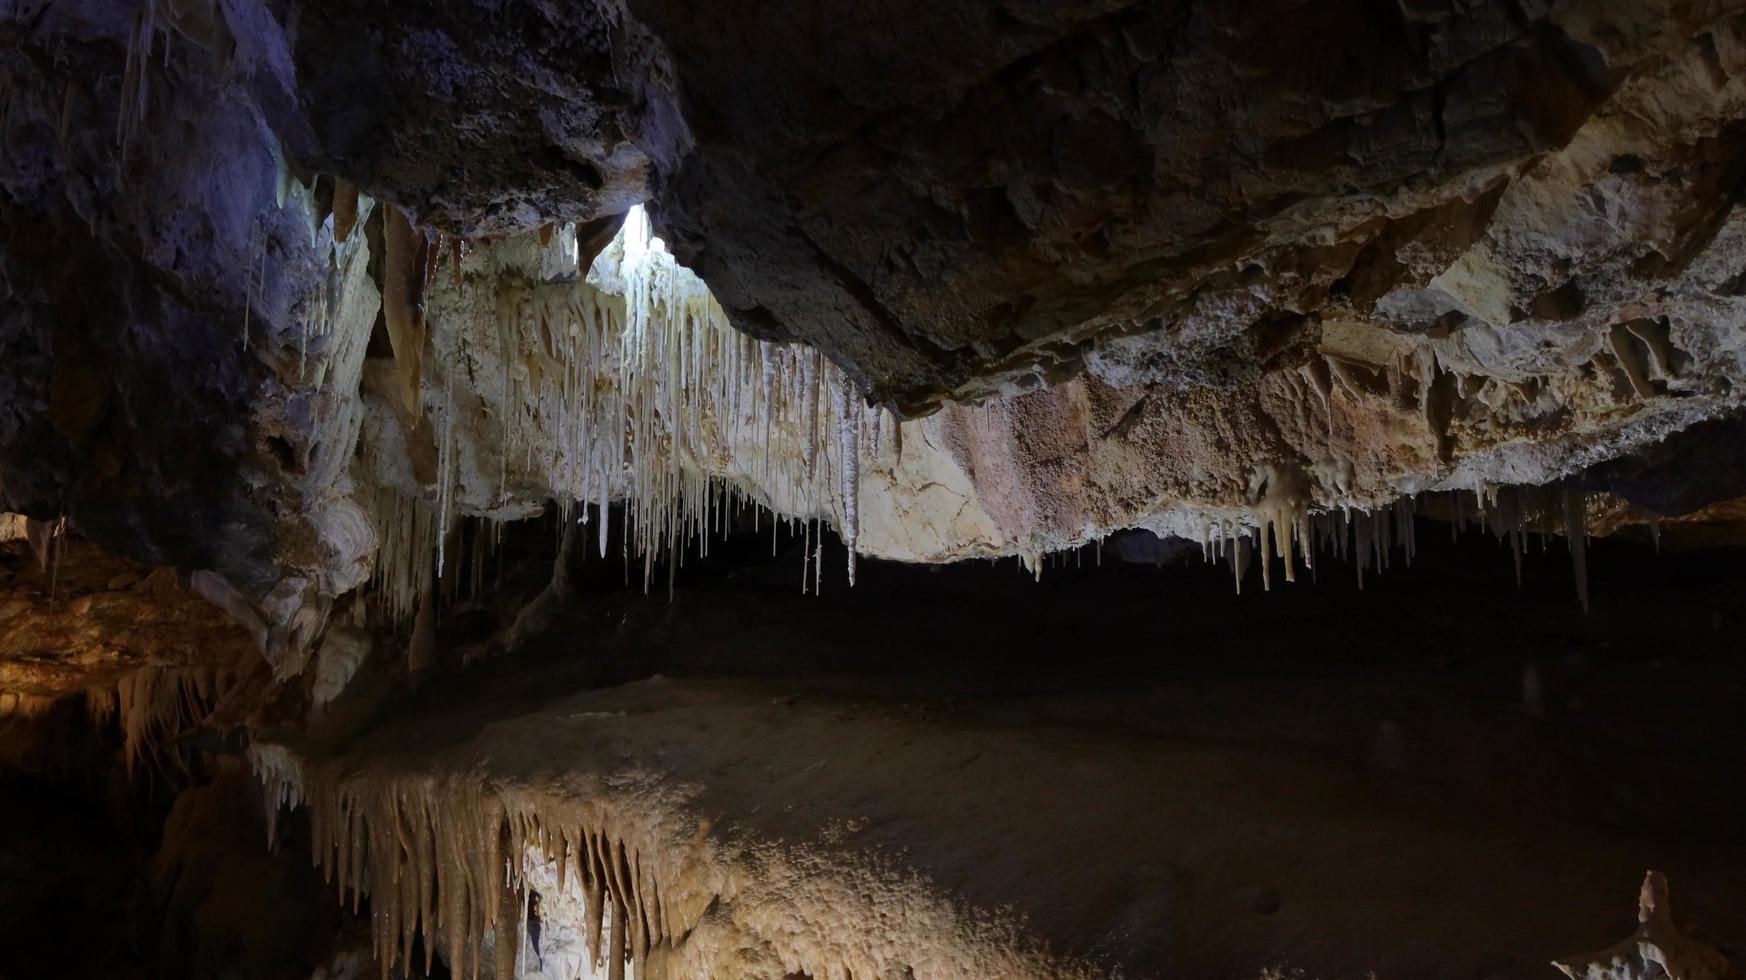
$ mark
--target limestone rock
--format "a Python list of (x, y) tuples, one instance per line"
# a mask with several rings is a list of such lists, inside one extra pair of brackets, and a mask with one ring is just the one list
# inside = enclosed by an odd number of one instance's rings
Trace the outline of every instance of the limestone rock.
[(1647, 871), (1639, 896), (1638, 929), (1635, 934), (1616, 945), (1598, 953), (1554, 961), (1554, 965), (1573, 980), (1724, 980), (1729, 974), (1729, 962), (1712, 947), (1684, 936), (1674, 924), (1668, 898), (1668, 882), (1661, 872)]

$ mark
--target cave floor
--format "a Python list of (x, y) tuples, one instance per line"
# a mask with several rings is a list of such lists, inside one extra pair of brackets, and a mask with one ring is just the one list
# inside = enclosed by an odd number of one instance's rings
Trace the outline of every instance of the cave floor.
[(841, 901), (877, 919), (887, 890), (902, 891), (905, 914), (975, 932), (1007, 929), (1068, 962), (1140, 976), (1254, 977), (1273, 969), (1315, 977), (1530, 977), (1551, 975), (1548, 959), (1606, 947), (1634, 929), (1636, 886), (1648, 868), (1669, 874), (1675, 911), (1694, 934), (1722, 944), (1746, 934), (1746, 848), (1738, 834), (1746, 735), (1746, 663), (1736, 652), (1741, 590), (1729, 552), (1654, 557), (1626, 543), (1596, 548), (1597, 609), (1582, 616), (1553, 557), (1530, 558), (1530, 589), (1512, 589), (1507, 560), (1487, 543), (1443, 546), (1454, 559), (1395, 571), (1361, 592), (1345, 584), (1277, 586), (1275, 595), (1230, 595), (1216, 569), (1138, 574), (1091, 568), (1057, 570), (1054, 584), (1010, 588), (1004, 570), (873, 569), (856, 592), (805, 598), (783, 585), (781, 563), (693, 582), (671, 599), (595, 595), (526, 653), (440, 679), (373, 719), (281, 733), (297, 752), (363, 771), (477, 778), (487, 791), (582, 801), (659, 828), (674, 849), (708, 846), (740, 891), (778, 860), (839, 882)]

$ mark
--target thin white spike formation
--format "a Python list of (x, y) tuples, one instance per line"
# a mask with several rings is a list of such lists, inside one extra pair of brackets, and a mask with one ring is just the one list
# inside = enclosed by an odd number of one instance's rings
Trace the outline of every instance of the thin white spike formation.
[(841, 536), (847, 549), (847, 572), (849, 584), (854, 586), (856, 574), (856, 544), (858, 536), (858, 500), (860, 443), (862, 417), (861, 402), (850, 395), (847, 386), (836, 387), (838, 429), (838, 444), (842, 509)]
[[(503, 274), (486, 256), (486, 276), (463, 276), (461, 243), (451, 241), (454, 288), (464, 293), (452, 322), (428, 324), (432, 346), (447, 353), (438, 400), (413, 398), (407, 408), (436, 417), (436, 483), (415, 495), (384, 489), (374, 512), (381, 547), (374, 576), (384, 610), (403, 622), (415, 612), (422, 584), (436, 571), (446, 597), (454, 592), (446, 555), (460, 515), (510, 501), (510, 472), (568, 496), (558, 506), (567, 515), (576, 501), (594, 502), (600, 554), (607, 551), (606, 505), (622, 498), (624, 562), (640, 564), (646, 591), (661, 560), (668, 560), (669, 580), (688, 545), (706, 554), (711, 536), (725, 530), (729, 513), (747, 506), (800, 516), (804, 524), (830, 518), (848, 549), (847, 578), (855, 582), (862, 464), (879, 465), (886, 434), (882, 409), (869, 421), (864, 398), (842, 372), (809, 347), (760, 341), (734, 330), (704, 284), (668, 254), (640, 209), (634, 209), (587, 279), (533, 284)], [(1208, 523), (1206, 557), (1229, 561), (1238, 590), (1252, 557), (1259, 557), (1264, 590), (1272, 588), (1273, 558), (1281, 558), (1286, 582), (1295, 581), (1299, 557), (1312, 572), (1319, 549), (1353, 557), (1360, 587), (1366, 570), (1383, 571), (1397, 549), (1409, 566), (1416, 550), (1411, 497), (1375, 509), (1310, 512), (1307, 489), (1288, 471), (1263, 465), (1251, 480), (1249, 513)], [(476, 347), (495, 347), (506, 367), (494, 407), (477, 391), (468, 410), (496, 411), (502, 425), (496, 499), (483, 508), (460, 492), (480, 468), (459, 439), (456, 379)], [(1518, 580), (1527, 524), (1544, 524), (1546, 490), (1528, 487), (1478, 490), (1472, 504), (1482, 524), (1510, 542)], [(1571, 545), (1579, 599), (1587, 606), (1585, 497), (1552, 502)], [(324, 337), (350, 247), (335, 229), (329, 281), (304, 336)], [(433, 288), (444, 242), (412, 231), (424, 287)], [(494, 521), (472, 535), (474, 589), (497, 527)], [(807, 546), (814, 594), (823, 584), (812, 549), (822, 550), (822, 536), (810, 534)], [(288, 199), (316, 219), (307, 188), (292, 179)], [(373, 202), (360, 196), (348, 208), (348, 226), (368, 214)], [(1040, 579), (1043, 548), (1020, 563)], [(904, 423), (893, 418), (891, 440), (901, 453)], [(1456, 531), (1465, 523), (1466, 505), (1456, 502)], [(401, 374), (416, 377), (420, 365), (407, 365)], [(1434, 378), (1434, 361), (1419, 368)]]
[[(808, 347), (755, 340), (735, 330), (700, 279), (677, 264), (636, 208), (587, 280), (533, 283), (497, 272), (464, 278), (451, 303), (426, 305), (457, 311), (428, 323), (431, 347), (445, 377), (416, 410), (432, 419), (438, 456), (436, 483), (409, 500), (383, 499), (376, 510), (383, 550), (376, 577), (391, 593), (385, 606), (402, 619), (411, 614), (416, 587), (431, 570), (419, 550), (435, 551), (437, 574), (444, 572), (446, 537), (457, 515), (506, 503), (518, 483), (558, 490), (561, 511), (580, 501), (593, 502), (600, 520), (609, 500), (625, 501), (625, 561), (640, 566), (645, 590), (652, 584), (658, 562), (667, 561), (669, 578), (687, 546), (706, 554), (711, 536), (725, 530), (730, 513), (745, 506), (833, 520), (847, 543), (856, 537), (861, 454), (874, 451), (864, 438), (864, 396), (839, 370)], [(487, 481), (457, 431), (463, 416), (492, 413), (501, 417), (498, 471)], [(506, 366), (500, 391), (461, 393), (456, 379), (478, 350), (491, 350)], [(818, 434), (834, 426), (839, 438), (822, 454)], [(462, 492), (495, 482), (495, 501)], [(607, 525), (602, 518), (598, 531), (600, 552), (606, 551)]]
[(1529, 534), (1563, 533), (1570, 549), (1576, 594), (1585, 611), (1590, 607), (1586, 560), (1588, 497), (1584, 492), (1547, 487), (1511, 486), (1407, 496), (1373, 509), (1343, 508), (1311, 512), (1301, 499), (1263, 496), (1248, 518), (1219, 518), (1206, 523), (1202, 537), (1203, 560), (1229, 562), (1239, 594), (1252, 555), (1260, 558), (1264, 588), (1271, 588), (1273, 559), (1283, 559), (1287, 582), (1293, 581), (1298, 556), (1313, 573), (1316, 555), (1327, 554), (1352, 563), (1359, 588), (1364, 586), (1366, 572), (1381, 574), (1397, 553), (1409, 568), (1418, 551), (1414, 515), (1422, 507), (1447, 518), (1456, 537), (1473, 521), (1510, 547), (1517, 586), (1522, 584), (1522, 558)]

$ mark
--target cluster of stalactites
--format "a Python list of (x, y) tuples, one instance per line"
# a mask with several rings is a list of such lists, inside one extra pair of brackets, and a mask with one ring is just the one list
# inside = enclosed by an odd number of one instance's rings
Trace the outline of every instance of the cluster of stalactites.
[[(502, 402), (498, 500), (508, 500), (511, 466), (530, 473), (543, 468), (546, 485), (604, 517), (611, 500), (624, 501), (622, 546), (627, 566), (637, 563), (646, 590), (663, 561), (671, 575), (688, 547), (707, 553), (708, 543), (738, 507), (781, 509), (808, 519), (829, 514), (849, 549), (848, 576), (854, 581), (862, 456), (877, 457), (886, 438), (901, 446), (900, 427), (869, 411), (856, 386), (814, 349), (757, 340), (734, 329), (701, 280), (679, 265), (648, 232), (647, 221), (634, 211), (608, 252), (616, 295), (582, 279), (533, 285), (506, 279), (493, 280), (494, 302), (468, 308), (489, 311), (489, 324), (431, 322), (431, 331), (453, 331), (444, 346), (458, 364), (468, 358), (468, 343), (490, 342), (504, 365), (504, 390), (491, 394)], [(446, 371), (449, 380), (436, 414), (438, 456), (435, 523), (424, 540), (438, 552), (437, 567), (460, 476), (454, 371)], [(603, 519), (597, 529), (599, 549), (605, 555), (608, 529)]]
[[(300, 384), (313, 382), (314, 391), (321, 392), (329, 376), (325, 366), (318, 361), (318, 372), (310, 378), (310, 348), (331, 338), (349, 276), (363, 275), (362, 268), (352, 261), (367, 251), (366, 236), (357, 232), (379, 205), (349, 180), (323, 175), (300, 179), (293, 171), (276, 141), (270, 143), (275, 165), (275, 200), (279, 210), (290, 208), (298, 215), (309, 234), (308, 244), (325, 264), (324, 276), (304, 307), (304, 319), (298, 326), (297, 380)], [(251, 243), (244, 270), (244, 309), (240, 341), (244, 351), (250, 348), (258, 291), (265, 285), (268, 238), (265, 225), (257, 220), (251, 227)], [(399, 325), (392, 315), (404, 312), (405, 306), (390, 306), (392, 288), (406, 279), (391, 274), (399, 267), (390, 265), (384, 275), (384, 312), (390, 315), (390, 327)], [(397, 217), (404, 223), (403, 213), (390, 204), (383, 204), (385, 228), (394, 228)], [(443, 243), (434, 234), (423, 256)], [(404, 289), (396, 296), (407, 299)]]
[(1229, 563), (1238, 593), (1252, 562), (1258, 557), (1265, 589), (1271, 589), (1274, 559), (1282, 561), (1287, 581), (1294, 581), (1299, 560), (1314, 575), (1317, 555), (1331, 555), (1352, 565), (1361, 589), (1367, 572), (1379, 574), (1387, 569), (1396, 553), (1410, 567), (1417, 549), (1414, 515), (1421, 507), (1434, 502), (1456, 537), (1473, 525), (1508, 544), (1512, 553), (1517, 584), (1522, 584), (1522, 558), (1531, 533), (1539, 533), (1542, 548), (1552, 534), (1562, 533), (1571, 552), (1576, 593), (1585, 610), (1590, 606), (1586, 561), (1589, 499), (1584, 492), (1552, 487), (1514, 486), (1408, 496), (1374, 509), (1343, 508), (1312, 512), (1307, 506), (1259, 511), (1251, 521), (1224, 520), (1207, 523), (1201, 540), (1204, 559)]
[(87, 709), (95, 721), (114, 715), (120, 720), (126, 769), (130, 777), (147, 761), (160, 769), (185, 767), (189, 754), (179, 741), (208, 717), (222, 692), (235, 680), (230, 671), (219, 666), (203, 665), (186, 667), (146, 667), (128, 673), (117, 683), (112, 699), (106, 691), (87, 693)]
[[(373, 516), (380, 545), (374, 572), (386, 608), (399, 620), (415, 614), (429, 572), (444, 573), (462, 479), (455, 386), (473, 343), (489, 343), (503, 363), (497, 504), (508, 502), (511, 465), (541, 477), (563, 502), (591, 503), (604, 515), (609, 501), (624, 500), (624, 558), (641, 566), (645, 590), (663, 560), (671, 573), (689, 546), (704, 552), (738, 507), (777, 510), (810, 522), (830, 518), (849, 547), (848, 576), (854, 581), (861, 455), (878, 456), (882, 440), (901, 448), (902, 428), (882, 412), (870, 412), (856, 386), (817, 351), (798, 345), (761, 342), (734, 330), (703, 282), (676, 262), (650, 230), (640, 208), (632, 210), (608, 252), (614, 293), (581, 278), (535, 285), (494, 271), (465, 277), (466, 242), (416, 224), (414, 216), (392, 204), (374, 202), (349, 181), (332, 178), (298, 179), (280, 157), (277, 202), (304, 215), (313, 246), (328, 245), (329, 273), (300, 332), (299, 377), (306, 373), (310, 345), (329, 336), (347, 274), (363, 274), (350, 259), (365, 239), (357, 230), (375, 207), (382, 210), (383, 241), (381, 302), (394, 362), (397, 406), (416, 419), (435, 423), (438, 463), (435, 484), (414, 497), (380, 493)], [(456, 289), (491, 289), (490, 324), (432, 315), (430, 300), (445, 262)], [(246, 273), (242, 344), (249, 345), (255, 284), (266, 255), (260, 236)], [(426, 404), (426, 360), (434, 348), (453, 355), (435, 403)], [(603, 556), (608, 527), (601, 521), (598, 534)]]
[(488, 515), (475, 518), (458, 518), (452, 494), (434, 503), (384, 487), (375, 493), (372, 519), (378, 534), (378, 548), (372, 568), (371, 589), (378, 610), (391, 621), (408, 621), (416, 615), (428, 597), (446, 604), (463, 595), (479, 595), (486, 586), (492, 559), (501, 546), (505, 522)]
[(184, 667), (147, 666), (123, 674), (114, 686), (97, 686), (75, 695), (60, 697), (0, 692), (0, 718), (15, 716), (29, 719), (43, 716), (65, 700), (82, 698), (86, 715), (98, 727), (116, 720), (122, 737), (122, 756), (129, 779), (145, 770), (166, 773), (185, 770), (192, 755), (184, 740), (208, 717), (222, 694), (235, 679), (231, 671), (220, 666), (199, 665)]
[[(222, 694), (235, 679), (231, 671), (220, 666), (204, 665), (185, 667), (143, 666), (124, 675), (114, 685), (89, 688), (82, 695), (85, 712), (93, 725), (102, 726), (114, 720), (119, 723), (124, 764), (130, 779), (147, 766), (162, 773), (185, 768), (191, 755), (183, 740), (208, 717)], [(44, 716), (62, 702), (81, 697), (77, 694), (60, 697), (0, 691), (0, 719), (14, 716), (28, 719)]]
[(409, 619), (414, 615), (432, 577), (439, 523), (436, 508), (422, 499), (406, 496), (390, 488), (383, 488), (376, 493), (373, 519), (377, 536), (377, 550), (372, 570), (372, 590), (379, 606), (388, 617), (395, 620)]
[[(428, 973), (439, 950), (454, 976), (513, 978), (527, 928), (534, 878), (583, 906), (589, 966), (610, 978), (666, 976), (670, 951), (695, 925), (720, 892), (703, 875), (678, 869), (677, 862), (610, 830), (600, 809), (553, 801), (513, 799), (490, 791), (475, 778), (340, 773), (336, 767), (305, 764), (282, 746), (255, 743), (247, 751), (273, 812), (268, 835), (276, 837), (276, 815), (280, 806), (306, 806), (309, 810), (314, 861), (354, 910), (363, 894), (370, 895), (375, 956), (386, 978), (395, 968)], [(496, 962), (482, 966), (480, 959), (489, 934)], [(412, 962), (415, 936), (424, 936), (422, 965)]]

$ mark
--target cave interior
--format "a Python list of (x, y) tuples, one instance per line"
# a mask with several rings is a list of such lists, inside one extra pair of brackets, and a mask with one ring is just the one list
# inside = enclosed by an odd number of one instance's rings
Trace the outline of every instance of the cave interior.
[(1746, 980), (1746, 208), (1746, 0), (941, 0), (394, 0), (0, 0), (0, 978), (656, 980), (1510, 980)]

